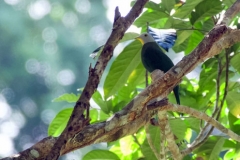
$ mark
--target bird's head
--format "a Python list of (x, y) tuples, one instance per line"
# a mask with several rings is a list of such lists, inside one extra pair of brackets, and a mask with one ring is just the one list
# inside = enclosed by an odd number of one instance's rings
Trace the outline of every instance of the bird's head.
[(136, 39), (140, 41), (143, 45), (146, 43), (151, 42), (155, 42), (154, 38), (148, 33), (144, 33), (139, 36), (134, 39)]

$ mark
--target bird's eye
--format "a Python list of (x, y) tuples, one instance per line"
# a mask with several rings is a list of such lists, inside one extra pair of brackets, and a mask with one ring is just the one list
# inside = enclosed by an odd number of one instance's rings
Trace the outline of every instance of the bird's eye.
[(147, 34), (143, 35), (146, 37), (147, 37)]

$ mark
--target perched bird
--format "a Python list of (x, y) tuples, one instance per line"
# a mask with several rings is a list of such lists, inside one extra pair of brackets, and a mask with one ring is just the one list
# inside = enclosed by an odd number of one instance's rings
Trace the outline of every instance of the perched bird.
[[(144, 66), (150, 73), (156, 69), (159, 69), (163, 71), (164, 73), (174, 66), (173, 62), (172, 61), (163, 51), (156, 42), (154, 38), (148, 33), (144, 33), (135, 39), (138, 39), (142, 44), (143, 45), (141, 53), (141, 59)], [(176, 100), (177, 104), (180, 104), (179, 91), (179, 86), (176, 86), (173, 90)]]

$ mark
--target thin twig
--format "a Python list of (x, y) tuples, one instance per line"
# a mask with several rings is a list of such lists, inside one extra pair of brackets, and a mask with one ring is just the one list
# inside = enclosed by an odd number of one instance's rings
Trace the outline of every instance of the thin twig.
[(142, 147), (140, 143), (134, 133), (132, 136), (134, 140), (135, 143), (141, 148)]
[(148, 141), (148, 143), (153, 152), (157, 159), (159, 159), (160, 155), (156, 149), (151, 138), (149, 128), (149, 123), (148, 123), (145, 125), (146, 137)]
[[(231, 50), (230, 49), (226, 49), (225, 52), (226, 66), (225, 81), (225, 85), (223, 97), (221, 101), (220, 107), (220, 111), (221, 111), (224, 104), (224, 102), (226, 98), (228, 91), (229, 74), (229, 65), (230, 61), (229, 56)], [(217, 120), (219, 118), (220, 114), (217, 116)]]

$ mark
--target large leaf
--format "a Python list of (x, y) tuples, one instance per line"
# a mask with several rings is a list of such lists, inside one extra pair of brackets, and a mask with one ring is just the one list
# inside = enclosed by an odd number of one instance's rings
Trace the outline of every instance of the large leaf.
[(206, 32), (211, 30), (214, 26), (215, 25), (213, 19), (209, 19), (205, 21), (204, 22), (202, 28), (202, 30)]
[(162, 0), (162, 4), (164, 7), (168, 12), (169, 13), (170, 13), (172, 9), (173, 9), (175, 4), (175, 0)]
[(130, 40), (132, 40), (139, 36), (139, 34), (134, 32), (128, 32), (126, 33), (125, 33), (123, 37), (120, 41), (119, 43), (124, 42)]
[(235, 0), (222, 0), (223, 3), (229, 7), (235, 2), (237, 1)]
[(188, 42), (188, 46), (185, 51), (185, 54), (187, 54), (194, 50), (198, 45), (203, 38), (204, 38), (203, 34), (198, 31), (194, 30), (196, 31), (193, 31)]
[(148, 21), (149, 24), (158, 23), (160, 19), (169, 17), (169, 15), (163, 12), (159, 11), (155, 11), (149, 12), (150, 11), (146, 11), (134, 22), (134, 26), (135, 25), (138, 27), (146, 26)]
[(136, 86), (146, 81), (145, 80), (146, 69), (144, 68), (142, 63), (140, 63), (133, 71), (130, 75), (128, 79), (128, 83), (132, 85), (132, 86)]
[(95, 91), (95, 92), (92, 97), (92, 98), (94, 101), (101, 109), (104, 113), (109, 114), (109, 113), (111, 110), (111, 108), (108, 108), (108, 106), (106, 102), (103, 98), (99, 91)]
[(54, 99), (53, 98), (53, 102), (59, 102), (63, 101), (71, 103), (76, 102), (78, 100), (78, 96), (76, 94), (70, 93), (66, 93), (62, 95)]
[(205, 0), (203, 1), (196, 6), (195, 11), (192, 11), (190, 20), (192, 24), (197, 23), (195, 22), (202, 20), (207, 18), (205, 17), (211, 17), (222, 11), (222, 2), (221, 2), (218, 0)]
[(136, 67), (141, 63), (140, 52), (142, 47), (140, 43), (137, 41), (133, 41), (135, 42), (130, 43), (115, 60), (112, 65), (106, 78), (104, 85), (104, 95), (105, 99), (114, 94), (126, 83), (129, 76)]
[(175, 18), (173, 17), (169, 17), (167, 20), (166, 25), (165, 23), (165, 28), (169, 28), (180, 29), (185, 30), (189, 28), (192, 28), (192, 26), (189, 21), (184, 20)]
[(177, 39), (175, 43), (175, 46), (177, 46), (181, 44), (182, 43), (192, 35), (193, 31), (191, 30), (181, 30), (183, 31), (178, 31), (177, 34)]
[(218, 156), (219, 158), (219, 154), (218, 150), (219, 151), (216, 144), (217, 144), (218, 141), (220, 143), (217, 145), (222, 145), (222, 142), (225, 140), (222, 136), (221, 138), (214, 136), (210, 136), (212, 137), (209, 137), (207, 141), (203, 144), (205, 145), (203, 145), (198, 148), (197, 147), (195, 151), (194, 149), (194, 153), (198, 153), (200, 156), (201, 154), (204, 155), (205, 159), (209, 159), (210, 155), (214, 156), (213, 154), (215, 153), (212, 153), (212, 152), (214, 148), (215, 152), (218, 152)]
[(185, 122), (183, 121), (185, 120), (177, 119), (172, 119), (168, 122), (170, 123), (170, 127), (175, 136), (180, 140), (183, 140), (185, 136), (185, 134), (187, 130), (187, 126)]
[[(160, 144), (160, 128), (158, 127), (153, 126), (149, 126), (149, 133), (151, 134), (146, 136), (150, 136), (151, 139), (155, 148), (158, 150), (159, 150)], [(149, 145), (148, 142), (147, 138), (146, 138), (141, 147), (142, 151), (143, 154), (146, 159), (147, 160), (155, 160), (157, 159)]]
[(186, 3), (177, 9), (175, 13), (174, 12), (173, 17), (177, 17), (182, 19), (188, 17), (190, 14), (195, 8), (195, 6), (196, 6), (201, 2), (204, 0), (187, 0)]
[(148, 10), (153, 10), (163, 12), (165, 11), (161, 8), (160, 9), (160, 5), (152, 1), (149, 1), (149, 3), (148, 1), (144, 7), (150, 9)]
[(58, 113), (54, 119), (52, 121), (49, 126), (48, 130), (48, 134), (49, 136), (53, 136), (56, 137), (60, 135), (66, 126), (70, 116), (73, 110), (73, 108), (66, 108), (68, 109), (64, 109)]
[(202, 93), (202, 92), (210, 89), (214, 87), (215, 87), (215, 83), (214, 79), (216, 79), (217, 75), (217, 60), (213, 58), (211, 59), (210, 59), (203, 64), (203, 68), (200, 74), (199, 87), (198, 92)]
[(201, 120), (200, 120), (196, 118), (190, 117), (186, 119), (187, 127), (192, 129), (196, 131), (197, 132), (201, 131), (200, 130), (199, 125), (200, 127)]
[(106, 159), (111, 160), (109, 159), (116, 160), (120, 160), (120, 158), (114, 153), (110, 151), (106, 150), (102, 150), (98, 149), (100, 150), (93, 150), (87, 153), (82, 159), (83, 160), (102, 160)]
[(225, 138), (221, 137), (223, 138), (218, 139), (218, 141), (217, 141), (212, 149), (212, 151), (210, 155), (209, 160), (217, 160), (219, 157), (219, 155), (223, 148), (222, 148), (225, 141)]
[(228, 92), (226, 100), (227, 102), (227, 106), (231, 113), (233, 115), (238, 118), (240, 117), (240, 93), (233, 91), (229, 92)]
[(240, 54), (235, 54), (237, 55), (234, 55), (230, 62), (230, 63), (238, 72), (239, 74), (240, 72), (240, 63), (239, 62), (240, 58)]
[(231, 130), (236, 133), (240, 133), (240, 119), (235, 116), (230, 112), (228, 114), (229, 125)]
[(184, 51), (188, 46), (188, 42), (190, 38), (188, 38), (181, 43), (182, 44), (177, 45), (175, 44), (173, 48), (173, 50), (177, 53)]

